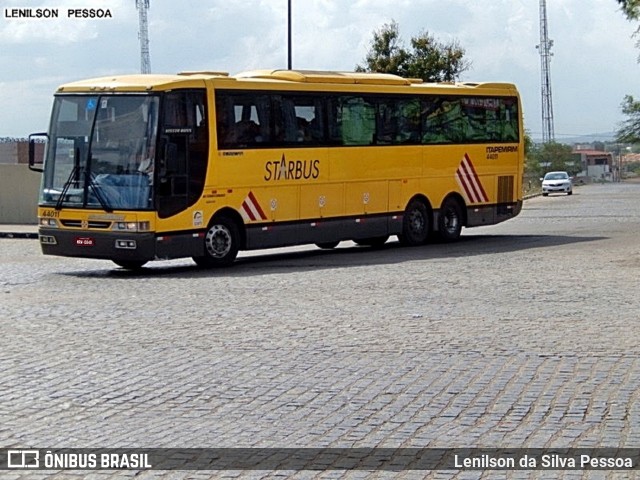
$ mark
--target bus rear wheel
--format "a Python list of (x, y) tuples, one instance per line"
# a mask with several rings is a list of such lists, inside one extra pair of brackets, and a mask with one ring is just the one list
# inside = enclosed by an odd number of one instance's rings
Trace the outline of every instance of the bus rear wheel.
[(438, 237), (445, 242), (450, 242), (458, 240), (461, 234), (463, 220), (462, 209), (458, 201), (452, 198), (448, 198), (442, 204), (438, 218)]
[(404, 245), (411, 246), (415, 246), (423, 244), (427, 241), (430, 230), (430, 222), (428, 209), (424, 202), (415, 199), (410, 202), (405, 211), (403, 217), (403, 222), (402, 233), (399, 237), (400, 242)]
[(220, 217), (212, 221), (205, 235), (204, 242), (204, 256), (192, 257), (196, 264), (201, 267), (206, 268), (230, 266), (236, 260), (240, 245), (240, 235), (238, 227), (235, 221), (227, 217)]

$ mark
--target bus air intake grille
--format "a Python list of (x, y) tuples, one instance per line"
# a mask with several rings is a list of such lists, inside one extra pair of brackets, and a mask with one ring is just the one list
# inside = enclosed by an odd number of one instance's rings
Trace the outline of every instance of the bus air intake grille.
[(67, 220), (61, 220), (62, 226), (70, 228), (79, 228), (102, 229), (110, 229), (112, 222), (104, 221), (97, 221)]
[(512, 215), (511, 206), (514, 200), (514, 176), (498, 176), (498, 206), (497, 210), (498, 215)]

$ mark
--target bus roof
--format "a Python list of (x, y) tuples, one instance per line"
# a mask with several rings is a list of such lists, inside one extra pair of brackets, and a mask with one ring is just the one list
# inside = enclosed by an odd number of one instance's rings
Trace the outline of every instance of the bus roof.
[(264, 85), (264, 83), (309, 85), (313, 84), (342, 86), (353, 85), (391, 87), (423, 89), (501, 90), (505, 93), (515, 93), (516, 89), (512, 83), (493, 82), (475, 83), (470, 82), (458, 83), (426, 83), (419, 79), (410, 79), (391, 74), (379, 73), (298, 70), (254, 70), (230, 76), (227, 72), (215, 71), (194, 71), (182, 72), (174, 75), (136, 74), (100, 77), (73, 82), (62, 85), (57, 89), (59, 93), (115, 91), (124, 91), (141, 92), (157, 90), (169, 90), (175, 88), (202, 88), (205, 81), (213, 81), (216, 86), (225, 85), (238, 85), (251, 83)]
[(215, 78), (228, 78), (228, 74), (224, 72), (186, 72), (182, 74), (172, 75), (150, 74), (138, 74), (107, 76), (82, 80), (61, 85), (58, 89), (58, 92), (119, 91), (138, 91), (165, 90), (173, 88), (186, 88), (198, 86), (203, 87), (203, 80)]
[(348, 72), (320, 71), (280, 70), (257, 70), (238, 74), (234, 78), (243, 79), (254, 79), (283, 80), (293, 82), (311, 83), (352, 84), (385, 85), (409, 85), (412, 83), (421, 82), (421, 80), (413, 80), (390, 74), (380, 73)]

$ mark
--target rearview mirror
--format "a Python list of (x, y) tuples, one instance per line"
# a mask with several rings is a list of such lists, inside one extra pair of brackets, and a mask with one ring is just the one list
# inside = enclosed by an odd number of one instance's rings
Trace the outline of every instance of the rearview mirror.
[[(43, 172), (43, 163), (41, 162), (36, 163), (36, 159), (35, 148), (36, 143), (41, 143), (35, 141), (33, 137), (45, 137), (48, 139), (48, 133), (34, 133), (29, 135), (28, 140), (29, 144), (28, 151), (28, 166), (30, 170), (37, 172)], [(44, 158), (44, 153), (42, 158)]]

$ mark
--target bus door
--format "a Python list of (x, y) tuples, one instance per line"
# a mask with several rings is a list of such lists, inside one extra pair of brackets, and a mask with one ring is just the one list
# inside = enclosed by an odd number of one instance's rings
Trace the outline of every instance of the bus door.
[(163, 124), (161, 132), (158, 172), (156, 178), (157, 183), (156, 194), (159, 218), (166, 218), (181, 212), (198, 201), (201, 196), (204, 187), (208, 156), (209, 140), (206, 111), (206, 92), (202, 90), (185, 90), (167, 93), (164, 102)]

